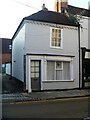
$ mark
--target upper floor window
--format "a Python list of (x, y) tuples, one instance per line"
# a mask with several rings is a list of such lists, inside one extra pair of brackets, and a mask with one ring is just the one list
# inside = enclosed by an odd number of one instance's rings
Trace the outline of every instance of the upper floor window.
[(12, 45), (9, 45), (9, 50), (13, 49), (12, 48)]
[(51, 28), (51, 47), (54, 47), (61, 48), (61, 31), (63, 31), (59, 28)]

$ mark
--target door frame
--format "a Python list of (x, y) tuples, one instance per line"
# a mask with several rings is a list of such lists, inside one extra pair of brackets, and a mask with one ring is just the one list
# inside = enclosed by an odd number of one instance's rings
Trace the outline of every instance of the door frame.
[[(41, 89), (41, 60), (35, 60), (31, 59), (30, 62), (30, 73), (31, 85), (31, 91), (40, 91)], [(37, 90), (33, 90), (32, 88), (32, 84), (31, 73), (31, 62), (34, 61), (35, 63), (35, 61), (39, 62), (39, 84), (37, 85), (39, 85)]]
[(34, 60), (41, 61), (41, 82), (40, 80), (41, 84), (40, 82), (41, 90), (43, 90), (43, 82), (42, 82), (44, 79), (44, 74), (46, 73), (42, 73), (45, 71), (43, 71), (44, 67), (44, 63), (43, 56), (42, 55), (30, 54), (26, 54), (26, 89), (30, 94), (32, 92), (31, 85), (31, 80), (30, 67), (29, 67), (31, 64), (31, 60)]

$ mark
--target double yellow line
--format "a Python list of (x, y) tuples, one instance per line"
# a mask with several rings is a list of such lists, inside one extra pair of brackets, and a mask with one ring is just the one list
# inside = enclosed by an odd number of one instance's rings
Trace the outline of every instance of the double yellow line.
[(37, 101), (39, 100), (33, 101), (24, 101), (20, 102), (10, 103), (11, 104), (26, 104), (37, 103), (50, 102), (65, 101), (74, 100), (76, 100), (87, 99), (87, 101), (90, 97), (77, 97), (73, 98), (67, 98), (55, 99), (42, 100)]

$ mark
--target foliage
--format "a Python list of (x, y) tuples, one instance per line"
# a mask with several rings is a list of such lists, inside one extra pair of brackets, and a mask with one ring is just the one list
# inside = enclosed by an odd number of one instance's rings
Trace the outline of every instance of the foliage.
[(81, 11), (80, 13), (76, 14), (75, 15), (67, 12), (66, 14), (68, 14), (68, 16), (72, 22), (73, 22), (78, 25), (79, 24), (81, 19), (83, 19), (83, 15), (85, 12), (85, 10)]

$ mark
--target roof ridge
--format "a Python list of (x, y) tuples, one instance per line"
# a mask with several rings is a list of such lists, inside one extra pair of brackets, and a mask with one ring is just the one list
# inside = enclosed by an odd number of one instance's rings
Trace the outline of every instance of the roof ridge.
[(81, 9), (85, 10), (90, 11), (89, 9), (84, 8), (71, 5), (67, 5), (74, 8)]

